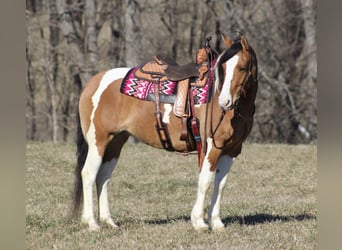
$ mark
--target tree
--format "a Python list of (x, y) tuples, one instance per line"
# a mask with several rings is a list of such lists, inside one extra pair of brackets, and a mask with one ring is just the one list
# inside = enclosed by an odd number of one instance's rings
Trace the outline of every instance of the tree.
[(98, 58), (97, 53), (98, 55), (97, 41), (96, 18), (96, 9), (95, 0), (86, 0), (85, 7), (85, 22), (86, 26), (85, 31), (86, 29), (85, 42), (86, 63), (87, 73), (87, 78), (89, 79), (92, 75), (96, 74), (98, 70), (97, 67)]
[(86, 70), (85, 66), (84, 43), (83, 45), (84, 34), (81, 29), (81, 19), (78, 15), (78, 9), (82, 5), (72, 4), (67, 4), (66, 1), (60, 0), (62, 1), (56, 1), (59, 19), (59, 24), (60, 28), (64, 35), (65, 40), (66, 38), (68, 52), (72, 60), (72, 64), (70, 66), (71, 73), (74, 77), (76, 84), (81, 88), (86, 82), (90, 76), (89, 72)]
[(63, 0), (59, 1), (45, 0), (26, 0), (27, 26), (26, 70), (27, 102), (27, 138), (34, 140), (69, 140), (74, 139), (78, 98), (82, 88), (89, 78), (100, 70), (124, 66), (135, 66), (152, 59), (154, 55), (162, 53), (182, 64), (188, 63), (193, 60), (196, 50), (204, 45), (207, 36), (213, 37), (212, 46), (220, 52), (224, 49), (220, 36), (221, 32), (233, 38), (244, 32), (257, 54), (259, 65), (259, 90), (256, 102), (255, 124), (248, 140), (253, 141), (297, 143), (315, 142), (317, 125), (317, 101), (316, 14), (316, 0), (265, 1), (261, 0), (240, 1), (226, 0), (191, 1), (137, 0)]
[(141, 47), (141, 36), (140, 25), (141, 21), (140, 16), (140, 5), (138, 1), (134, 0), (125, 0), (126, 7), (125, 14), (125, 39), (126, 55), (125, 59), (127, 67), (133, 67), (141, 63), (139, 55), (140, 55), (142, 50)]
[(47, 63), (44, 68), (46, 75), (46, 81), (47, 85), (46, 90), (46, 102), (48, 106), (48, 110), (51, 118), (52, 130), (52, 141), (57, 144), (58, 138), (58, 134), (59, 130), (57, 108), (56, 83), (58, 69), (57, 50), (59, 33), (58, 24), (58, 19), (56, 1), (49, 0), (48, 3), (50, 22), (50, 33), (49, 42), (46, 46), (46, 51)]

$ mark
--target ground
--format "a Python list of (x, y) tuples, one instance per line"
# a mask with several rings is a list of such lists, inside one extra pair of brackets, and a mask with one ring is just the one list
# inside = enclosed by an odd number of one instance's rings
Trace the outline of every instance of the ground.
[(71, 196), (73, 185), (75, 161), (75, 144), (28, 143), (26, 164), (27, 172), (26, 231), (26, 244), (28, 249), (317, 249), (317, 145), (244, 144), (242, 153), (233, 165), (226, 186), (221, 207), (221, 215), (226, 227), (225, 232), (196, 232), (191, 226), (190, 215), (196, 194), (198, 169), (196, 155), (184, 156), (152, 148), (141, 143), (128, 143), (124, 148), (120, 159), (109, 186), (109, 196), (110, 208), (114, 222), (121, 227), (115, 230), (103, 225), (100, 232), (94, 233), (88, 232), (87, 228), (80, 224), (79, 218), (70, 219)]

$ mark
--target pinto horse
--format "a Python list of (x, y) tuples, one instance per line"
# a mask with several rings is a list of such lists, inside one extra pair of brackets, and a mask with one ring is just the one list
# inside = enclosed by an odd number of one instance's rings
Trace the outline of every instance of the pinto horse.
[[(214, 73), (214, 80), (211, 100), (207, 103), (195, 106), (195, 115), (198, 117), (202, 147), (201, 146), (197, 198), (191, 213), (191, 223), (196, 230), (223, 230), (224, 226), (220, 217), (220, 203), (229, 170), (234, 160), (241, 152), (242, 144), (250, 133), (252, 127), (255, 108), (255, 100), (258, 87), (257, 74), (257, 59), (254, 51), (244, 35), (233, 41), (221, 34), (226, 48), (210, 65)], [(81, 217), (81, 221), (87, 225), (92, 232), (101, 229), (94, 218), (93, 205), (93, 187), (96, 182), (99, 208), (99, 220), (113, 227), (117, 227), (112, 218), (109, 210), (107, 190), (109, 181), (120, 156), (121, 149), (131, 135), (148, 145), (157, 148), (164, 148), (155, 128), (155, 107), (153, 101), (143, 101), (120, 93), (120, 85), (130, 68), (115, 68), (108, 71), (99, 73), (91, 78), (82, 91), (79, 101), (79, 129), (77, 145), (77, 166), (75, 172), (74, 211), (78, 211), (83, 199), (83, 209)], [(174, 151), (183, 152), (188, 152), (188, 147), (184, 141), (179, 138), (181, 120), (171, 112), (170, 104), (160, 106), (163, 114), (163, 122), (167, 124), (169, 135)], [(214, 176), (214, 186), (207, 224), (204, 219), (204, 204), (206, 193)]]

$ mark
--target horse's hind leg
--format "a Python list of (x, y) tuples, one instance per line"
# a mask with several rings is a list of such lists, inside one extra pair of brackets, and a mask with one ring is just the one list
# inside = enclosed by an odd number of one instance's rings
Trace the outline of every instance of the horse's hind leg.
[(122, 133), (115, 136), (110, 142), (107, 146), (102, 165), (97, 175), (96, 180), (97, 193), (98, 197), (99, 205), (99, 215), (100, 221), (102, 221), (114, 228), (118, 227), (113, 221), (110, 214), (108, 199), (108, 184), (110, 180), (113, 171), (117, 163), (122, 147), (127, 140), (129, 136), (127, 133)]
[(94, 231), (99, 230), (99, 227), (95, 220), (94, 216), (93, 207), (93, 186), (94, 182), (102, 161), (102, 157), (99, 153), (96, 144), (89, 144), (88, 152), (86, 160), (83, 168), (81, 172), (83, 189), (83, 210), (82, 214), (81, 221), (89, 226), (89, 230)]
[(220, 204), (222, 195), (230, 168), (233, 162), (233, 158), (232, 158), (227, 155), (222, 155), (219, 159), (216, 165), (216, 173), (214, 183), (214, 189), (211, 201), (211, 204), (208, 217), (209, 218), (209, 222), (210, 228), (214, 231), (219, 231), (224, 229), (224, 225), (221, 220), (220, 217)]

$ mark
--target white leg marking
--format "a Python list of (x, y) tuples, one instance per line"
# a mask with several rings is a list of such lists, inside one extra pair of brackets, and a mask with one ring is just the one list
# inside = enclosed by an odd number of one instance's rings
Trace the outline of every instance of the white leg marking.
[(108, 199), (108, 184), (110, 180), (113, 171), (117, 163), (117, 159), (113, 158), (112, 160), (103, 164), (102, 165), (97, 176), (96, 181), (98, 195), (99, 201), (99, 216), (100, 220), (115, 228), (117, 227), (113, 221), (110, 214)]
[(207, 153), (203, 162), (201, 171), (199, 175), (197, 198), (191, 214), (191, 220), (193, 227), (197, 230), (198, 230), (208, 229), (208, 225), (204, 222), (203, 212), (204, 214), (204, 203), (206, 195), (208, 189), (214, 173), (210, 171), (211, 164), (209, 161), (208, 156), (212, 148), (212, 139), (208, 137), (207, 141), (208, 145)]
[(84, 166), (82, 170), (83, 193), (84, 203), (82, 215), (82, 222), (88, 224), (90, 231), (96, 231), (100, 229), (94, 218), (93, 207), (93, 187), (96, 177), (98, 171), (102, 162), (102, 158), (97, 149), (96, 142), (96, 132), (94, 124), (94, 116), (97, 108), (100, 101), (100, 98), (103, 92), (113, 81), (124, 77), (131, 68), (116, 68), (108, 71), (104, 74), (100, 82), (99, 86), (92, 97), (93, 109), (90, 118), (90, 126), (87, 132), (86, 137), (89, 146), (87, 158)]
[(87, 158), (84, 166), (81, 173), (82, 177), (83, 189), (83, 203), (82, 222), (88, 224), (89, 230), (94, 231), (99, 230), (99, 227), (95, 220), (93, 210), (93, 185), (99, 168), (101, 164), (102, 158), (98, 153), (95, 145), (91, 144), (89, 147)]
[(219, 159), (216, 166), (216, 172), (214, 184), (214, 189), (211, 201), (211, 204), (208, 217), (209, 219), (210, 228), (215, 231), (216, 230), (220, 230), (224, 229), (224, 225), (221, 220), (220, 217), (220, 204), (224, 187), (226, 182), (229, 171), (233, 162), (233, 159), (227, 155), (222, 155)]
[(232, 105), (232, 96), (230, 92), (231, 83), (233, 79), (234, 71), (236, 65), (237, 65), (239, 57), (236, 55), (233, 56), (233, 57), (229, 59), (226, 63), (226, 67), (225, 78), (220, 95), (219, 96), (219, 105), (225, 110), (227, 110), (230, 105)]
[(172, 105), (170, 104), (164, 104), (164, 112), (163, 116), (162, 121), (167, 124), (170, 123), (170, 114), (172, 110)]

